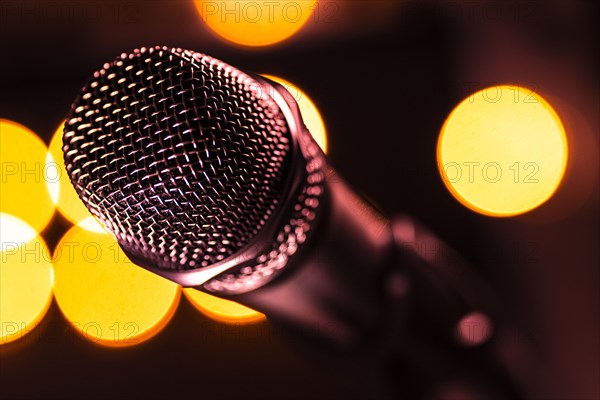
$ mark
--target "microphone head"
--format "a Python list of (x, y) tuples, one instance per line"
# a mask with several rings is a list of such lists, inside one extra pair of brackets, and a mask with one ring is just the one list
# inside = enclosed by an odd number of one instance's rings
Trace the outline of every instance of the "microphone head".
[(95, 72), (74, 101), (64, 127), (63, 146), (66, 169), (77, 193), (91, 213), (110, 231), (133, 262), (186, 286), (201, 286), (215, 292), (240, 293), (259, 286), (271, 279), (304, 240), (314, 221), (322, 190), (324, 161), (322, 154), (302, 124), (297, 108), (281, 88), (258, 77), (253, 77), (212, 57), (193, 51), (154, 46), (125, 53)]

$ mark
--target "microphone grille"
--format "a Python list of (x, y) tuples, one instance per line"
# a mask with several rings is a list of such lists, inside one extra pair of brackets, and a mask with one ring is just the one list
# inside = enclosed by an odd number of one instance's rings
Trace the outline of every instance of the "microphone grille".
[(250, 242), (276, 208), (282, 196), (291, 161), (291, 136), (284, 116), (273, 100), (261, 90), (258, 82), (244, 73), (214, 58), (188, 50), (155, 47), (141, 49), (122, 55), (95, 73), (78, 95), (67, 118), (63, 140), (66, 169), (78, 194), (88, 208), (118, 240), (122, 247), (130, 253), (151, 262), (160, 269), (181, 271), (204, 267), (225, 259)]

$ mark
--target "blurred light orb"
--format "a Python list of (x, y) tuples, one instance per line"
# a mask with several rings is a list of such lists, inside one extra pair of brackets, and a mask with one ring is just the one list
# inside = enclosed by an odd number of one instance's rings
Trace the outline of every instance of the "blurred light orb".
[(185, 288), (183, 291), (185, 296), (194, 306), (197, 309), (205, 315), (220, 322), (245, 324), (258, 322), (266, 319), (264, 314), (232, 301), (213, 296), (192, 288)]
[(462, 346), (471, 347), (478, 346), (488, 341), (494, 332), (494, 328), (492, 322), (485, 314), (478, 312), (472, 312), (462, 317), (459, 321), (456, 327), (456, 339)]
[(487, 216), (502, 217), (513, 216), (531, 211), (550, 199), (559, 186), (564, 175), (568, 157), (567, 139), (561, 120), (550, 104), (534, 91), (523, 87), (508, 85), (500, 85), (478, 91), (461, 102), (451, 113), (442, 127), (437, 146), (437, 156), (438, 168), (444, 183), (453, 196), (467, 208)]
[[(173, 315), (179, 302), (181, 291), (178, 285), (133, 264), (122, 251), (114, 238), (104, 230), (92, 217), (71, 228), (62, 238), (53, 255), (55, 281), (54, 292), (59, 308), (75, 329), (87, 339), (98, 344), (113, 347), (122, 347), (135, 345), (150, 339), (165, 327)], [(88, 224), (86, 229), (81, 224)]]
[(46, 165), (47, 148), (43, 141), (33, 132), (27, 128), (12, 121), (0, 119), (0, 212), (10, 214), (22, 220), (38, 233), (44, 229), (52, 217), (55, 207), (46, 186), (47, 181), (56, 180), (56, 171)]
[(315, 140), (320, 146), (324, 153), (327, 153), (327, 136), (324, 122), (314, 102), (296, 85), (282, 78), (276, 76), (265, 74), (261, 74), (266, 78), (274, 81), (280, 84), (287, 89), (292, 97), (290, 100), (296, 101), (301, 113), (303, 121)]
[(84, 204), (78, 196), (70, 180), (64, 164), (64, 159), (62, 149), (63, 144), (62, 141), (64, 120), (53, 134), (49, 148), (46, 161), (48, 170), (56, 171), (55, 173), (56, 179), (47, 181), (47, 188), (59, 212), (68, 220), (74, 224), (77, 224), (82, 221), (91, 216)]
[(53, 274), (50, 253), (44, 241), (33, 228), (20, 219), (8, 214), (0, 213), (0, 319), (0, 345), (17, 340), (30, 333), (43, 318), (51, 304), (52, 296)]
[(317, 0), (288, 1), (252, 0), (219, 1), (209, 0), (195, 0), (196, 7), (202, 19), (214, 33), (228, 41), (238, 45), (255, 47), (272, 45), (287, 39), (297, 32), (307, 21), (317, 6)]

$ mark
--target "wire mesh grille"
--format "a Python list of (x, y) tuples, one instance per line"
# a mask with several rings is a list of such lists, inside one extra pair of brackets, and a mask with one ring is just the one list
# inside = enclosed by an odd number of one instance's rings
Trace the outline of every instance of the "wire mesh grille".
[(224, 63), (206, 55), (186, 50), (156, 47), (123, 54), (94, 74), (75, 100), (65, 125), (63, 141), (66, 167), (75, 189), (88, 208), (129, 252), (167, 270), (187, 270), (207, 266), (231, 256), (255, 236), (276, 208), (281, 197), (291, 158), (290, 133), (283, 115), (275, 103), (251, 77)]

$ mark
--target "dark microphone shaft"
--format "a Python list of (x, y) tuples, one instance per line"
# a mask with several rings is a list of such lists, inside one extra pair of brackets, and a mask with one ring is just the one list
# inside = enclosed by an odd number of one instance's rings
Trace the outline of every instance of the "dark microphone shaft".
[(400, 392), (419, 397), (433, 396), (430, 388), (440, 388), (442, 398), (444, 384), (462, 385), (475, 398), (517, 398), (505, 365), (503, 339), (507, 325), (486, 285), (458, 255), (408, 216), (388, 219), (354, 193), (328, 165), (324, 155), (304, 125), (296, 102), (282, 86), (258, 76), (246, 73), (209, 56), (188, 50), (156, 46), (125, 53), (93, 74), (76, 99), (66, 120), (63, 139), (66, 168), (76, 191), (89, 210), (112, 233), (132, 262), (179, 284), (238, 301), (267, 314), (273, 322), (348, 352), (361, 352), (384, 365), (409, 363), (413, 378), (403, 378)]

